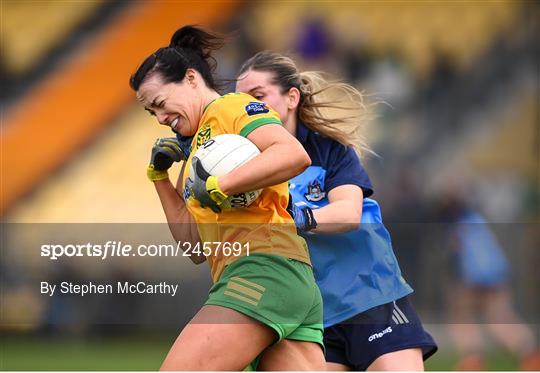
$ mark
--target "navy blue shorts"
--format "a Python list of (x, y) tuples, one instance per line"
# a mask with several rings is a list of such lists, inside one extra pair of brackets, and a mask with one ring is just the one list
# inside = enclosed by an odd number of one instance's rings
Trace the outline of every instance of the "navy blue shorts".
[(326, 349), (326, 361), (346, 365), (356, 371), (364, 371), (379, 357), (388, 353), (411, 348), (422, 348), (424, 361), (437, 351), (437, 346), (433, 338), (424, 330), (420, 320), (406, 296), (395, 301), (375, 307), (357, 315), (341, 323), (326, 328), (324, 334), (324, 342)]

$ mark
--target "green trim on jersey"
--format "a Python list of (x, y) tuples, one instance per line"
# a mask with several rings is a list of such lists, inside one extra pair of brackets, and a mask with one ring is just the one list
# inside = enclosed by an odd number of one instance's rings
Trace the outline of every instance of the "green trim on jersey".
[(271, 124), (277, 124), (282, 125), (282, 123), (279, 119), (275, 118), (260, 118), (251, 122), (244, 126), (240, 132), (240, 135), (246, 137), (255, 129), (264, 125)]

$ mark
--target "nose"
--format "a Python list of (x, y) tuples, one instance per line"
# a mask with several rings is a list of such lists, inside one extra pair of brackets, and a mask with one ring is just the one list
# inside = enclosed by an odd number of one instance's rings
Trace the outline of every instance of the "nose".
[(159, 123), (163, 125), (166, 124), (164, 125), (168, 124), (168, 115), (163, 113), (156, 113), (156, 117)]

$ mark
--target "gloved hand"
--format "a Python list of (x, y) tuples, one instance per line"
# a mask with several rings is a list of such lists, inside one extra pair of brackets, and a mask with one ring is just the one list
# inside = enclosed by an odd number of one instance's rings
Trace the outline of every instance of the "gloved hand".
[(312, 230), (316, 228), (317, 223), (314, 217), (312, 209), (308, 206), (299, 206), (292, 202), (292, 198), (290, 196), (289, 204), (287, 210), (293, 219), (298, 230), (302, 232), (307, 232)]
[(147, 176), (152, 181), (162, 180), (168, 178), (167, 170), (171, 167), (174, 162), (178, 162), (187, 159), (186, 153), (182, 150), (182, 145), (175, 136), (168, 138), (161, 138), (156, 140), (152, 149), (150, 163), (147, 169)]
[(222, 212), (219, 206), (228, 196), (219, 188), (218, 177), (210, 175), (204, 168), (198, 158), (194, 157), (192, 161), (192, 166), (194, 171), (192, 189), (192, 194), (194, 198), (198, 200), (203, 208), (209, 207), (213, 211), (216, 213)]

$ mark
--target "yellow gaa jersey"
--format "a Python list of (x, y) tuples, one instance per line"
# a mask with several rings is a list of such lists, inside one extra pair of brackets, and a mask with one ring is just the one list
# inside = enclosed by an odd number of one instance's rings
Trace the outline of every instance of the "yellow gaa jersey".
[(193, 158), (199, 146), (212, 137), (223, 134), (236, 134), (246, 137), (254, 130), (261, 126), (269, 124), (281, 124), (278, 114), (261, 102), (244, 93), (230, 93), (216, 99), (206, 107), (200, 121), (198, 130), (192, 142), (192, 150), (185, 169), (183, 183), (184, 197), (188, 209), (196, 221), (202, 245), (206, 245), (205, 255), (210, 266), (213, 281), (216, 282), (227, 265), (242, 256), (263, 253), (278, 255), (310, 264), (307, 246), (303, 238), (297, 235), (294, 221), (286, 209), (289, 201), (288, 182), (264, 188), (260, 196), (247, 207), (225, 210), (217, 214), (208, 208), (202, 208), (186, 186), (186, 182)]

